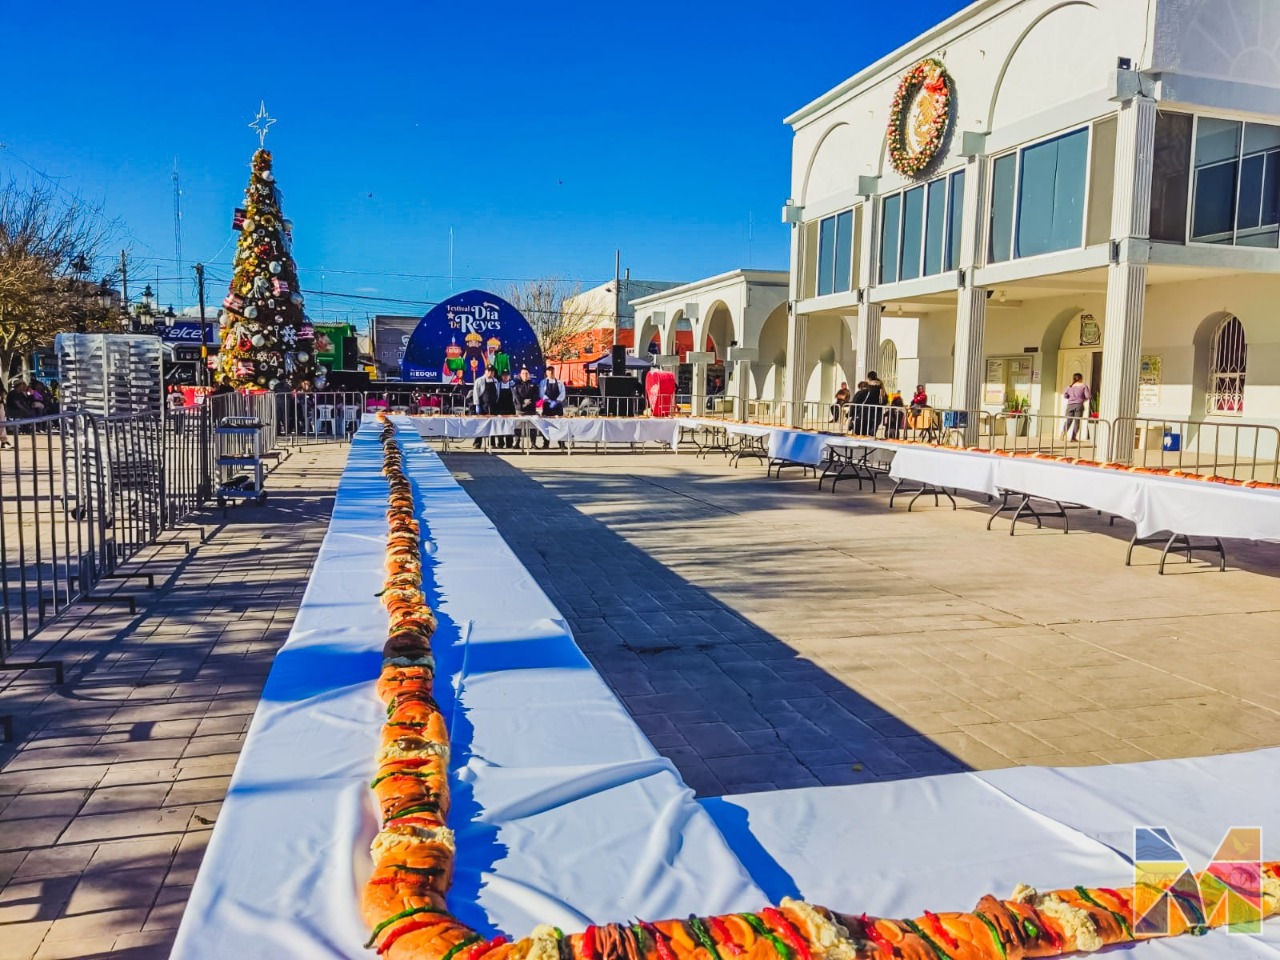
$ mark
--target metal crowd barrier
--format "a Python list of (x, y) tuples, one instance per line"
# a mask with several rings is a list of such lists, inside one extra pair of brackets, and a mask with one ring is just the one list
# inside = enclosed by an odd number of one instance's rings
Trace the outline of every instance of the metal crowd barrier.
[(1257, 480), (1270, 483), (1280, 482), (1280, 428), (1269, 424), (1206, 422), (1149, 418), (1122, 418), (1116, 421), (1113, 431), (1116, 447), (1112, 452), (1113, 459), (1130, 459), (1137, 466), (1162, 468), (1240, 480)]

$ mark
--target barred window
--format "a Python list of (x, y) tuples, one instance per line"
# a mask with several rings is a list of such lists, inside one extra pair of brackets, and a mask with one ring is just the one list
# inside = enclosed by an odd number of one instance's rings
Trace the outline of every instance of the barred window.
[(887, 393), (891, 395), (898, 390), (898, 352), (896, 346), (892, 340), (884, 340), (881, 345), (877, 371)]
[(1239, 414), (1243, 412), (1244, 391), (1246, 378), (1247, 346), (1243, 324), (1234, 316), (1228, 316), (1219, 323), (1213, 338), (1210, 357), (1211, 361), (1207, 391), (1207, 413), (1212, 414)]

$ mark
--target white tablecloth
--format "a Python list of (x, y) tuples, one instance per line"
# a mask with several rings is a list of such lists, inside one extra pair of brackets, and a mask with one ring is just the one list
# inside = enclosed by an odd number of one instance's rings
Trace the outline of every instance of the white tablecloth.
[(650, 418), (479, 416), (443, 416), (416, 416), (411, 418), (412, 426), (422, 438), (470, 439), (512, 435), (523, 426), (533, 428), (549, 440), (591, 443), (640, 443), (652, 441), (671, 445), (678, 428), (672, 419)]
[(991, 494), (996, 493), (996, 471), (1002, 459), (988, 454), (963, 451), (944, 450), (928, 447), (909, 445), (894, 445), (895, 452), (890, 471), (891, 478), (930, 484), (934, 486)]
[(640, 443), (651, 441), (671, 445), (676, 428), (671, 419), (655, 418), (618, 418), (589, 417), (585, 418), (540, 418), (537, 427), (549, 440), (594, 443)]
[[(422, 513), (429, 594), (439, 613), (437, 694), (454, 740), (453, 814), (459, 852), (450, 905), (459, 917), (482, 930), (524, 935), (538, 921), (579, 929), (588, 921), (758, 907), (763, 897), (669, 762), (657, 754), (572, 640), (563, 619), (486, 518), (422, 441), (407, 428), (400, 435)], [(367, 848), (376, 830), (376, 806), (368, 785), (384, 713), (373, 692), (387, 620), (376, 598), (383, 576), (386, 489), (376, 425), (366, 422), (353, 441), (329, 528), (290, 637), (275, 660), (171, 953), (176, 960), (277, 960), (281, 957), (358, 958), (367, 931), (357, 911), (360, 885), (371, 869)]]
[[(1135, 826), (1166, 826), (1193, 868), (1203, 870), (1230, 826), (1263, 826), (1264, 858), (1280, 859), (1280, 810), (1275, 806), (1273, 786), (1280, 778), (1280, 748), (1209, 758), (1083, 768), (1021, 768), (846, 787), (808, 788), (702, 801), (769, 897), (801, 896), (845, 912), (901, 917), (932, 911), (970, 910), (986, 892), (1007, 897), (1020, 881), (1044, 890), (1077, 885), (1119, 887), (1133, 884), (1132, 849)], [(1148, 960), (1276, 957), (1280, 948), (1280, 919), (1268, 922), (1263, 939), (1215, 932), (1204, 938), (1186, 937), (1132, 948), (1133, 960)]]

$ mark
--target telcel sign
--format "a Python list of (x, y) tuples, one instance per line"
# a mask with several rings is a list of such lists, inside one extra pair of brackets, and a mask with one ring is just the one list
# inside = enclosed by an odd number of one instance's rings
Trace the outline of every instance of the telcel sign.
[[(161, 335), (163, 341), (171, 343), (180, 343), (185, 345), (198, 344), (202, 341), (202, 325), (197, 322), (182, 322), (169, 325), (163, 328)], [(210, 323), (210, 342), (212, 347), (216, 338), (216, 327)]]

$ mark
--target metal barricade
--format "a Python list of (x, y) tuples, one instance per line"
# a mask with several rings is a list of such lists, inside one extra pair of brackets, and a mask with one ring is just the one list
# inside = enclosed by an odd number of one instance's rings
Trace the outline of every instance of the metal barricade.
[(1077, 417), (1032, 413), (986, 414), (993, 426), (979, 445), (986, 449), (997, 449), (1096, 460), (1108, 459), (1112, 441), (1111, 422), (1094, 417)]
[(1245, 481), (1255, 480), (1273, 483), (1280, 481), (1280, 428), (1269, 424), (1175, 420), (1156, 418), (1119, 418), (1113, 428), (1114, 446), (1111, 450), (1111, 459), (1131, 462), (1136, 466), (1165, 469)]

